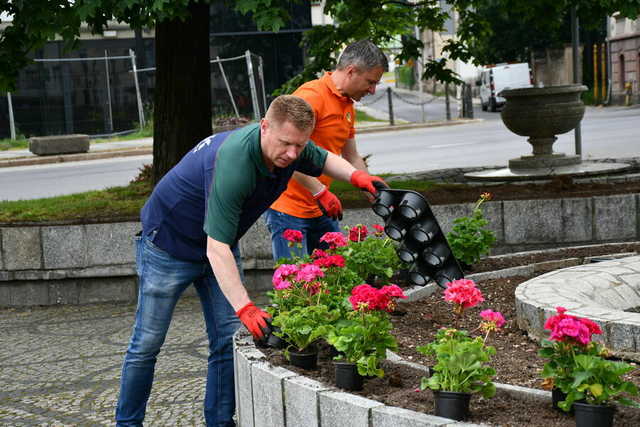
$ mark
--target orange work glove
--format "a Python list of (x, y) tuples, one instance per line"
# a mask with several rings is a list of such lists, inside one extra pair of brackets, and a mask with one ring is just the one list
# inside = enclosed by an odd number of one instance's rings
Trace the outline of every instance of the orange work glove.
[(236, 313), (239, 318), (244, 325), (251, 333), (255, 339), (262, 339), (268, 329), (267, 319), (272, 318), (268, 313), (255, 306), (253, 302), (249, 302), (239, 310)]
[(313, 196), (317, 203), (321, 211), (326, 215), (335, 220), (342, 220), (342, 206), (340, 201), (337, 196), (336, 196), (328, 190), (326, 186), (321, 191)]
[(354, 186), (366, 191), (374, 195), (377, 195), (378, 191), (374, 185), (374, 183), (380, 183), (381, 186), (388, 187), (388, 186), (380, 177), (369, 175), (366, 171), (362, 170), (357, 170), (351, 174), (350, 183)]

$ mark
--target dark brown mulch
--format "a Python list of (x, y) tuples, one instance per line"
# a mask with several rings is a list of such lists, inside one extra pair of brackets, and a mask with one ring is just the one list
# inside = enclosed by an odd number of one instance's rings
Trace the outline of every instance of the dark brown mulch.
[[(514, 291), (517, 285), (530, 277), (515, 277), (479, 281), (478, 286), (482, 291), (486, 301), (479, 306), (469, 309), (455, 326), (472, 332), (478, 327), (479, 311), (489, 308), (503, 313), (508, 322), (501, 332), (489, 337), (488, 343), (496, 348), (497, 352), (491, 363), (497, 372), (495, 382), (541, 389), (539, 374), (545, 361), (537, 356), (538, 345), (530, 340), (524, 332), (517, 328)], [(394, 332), (399, 344), (398, 353), (403, 359), (429, 366), (434, 362), (418, 352), (415, 347), (430, 342), (439, 328), (454, 326), (454, 318), (449, 305), (442, 298), (442, 292), (437, 292), (422, 301), (402, 304), (399, 311), (405, 314), (393, 316)], [(520, 426), (525, 425), (546, 427), (575, 425), (572, 417), (551, 409), (550, 405), (522, 401), (499, 392), (495, 397), (485, 400), (478, 396), (472, 397), (470, 422), (507, 426)], [(427, 413), (434, 414), (432, 394), (428, 391), (416, 392), (423, 373), (409, 368), (385, 364), (386, 377), (367, 380), (363, 391), (356, 394), (382, 402), (388, 405), (401, 407)], [(271, 362), (328, 384), (333, 384), (334, 378), (333, 368), (326, 349), (321, 349), (320, 368), (312, 372), (289, 366), (279, 351), (268, 349), (266, 351)], [(616, 413), (615, 426), (640, 426), (640, 410), (621, 406)], [(640, 369), (627, 374), (627, 379), (640, 386)], [(576, 257), (576, 252), (570, 249), (565, 253), (555, 254), (554, 259)], [(622, 245), (618, 252), (628, 252), (638, 247)], [(581, 256), (604, 254), (594, 249), (592, 253), (580, 252)], [(503, 265), (513, 266), (519, 264), (515, 259), (510, 262), (504, 261)], [(607, 253), (617, 252), (609, 246)]]
[[(601, 196), (635, 193), (640, 192), (640, 181), (608, 183), (574, 183), (570, 177), (561, 177), (548, 182), (538, 184), (534, 183), (520, 184), (508, 183), (491, 185), (440, 184), (437, 189), (421, 192), (431, 205), (438, 205), (462, 203), (472, 203), (477, 201), (482, 192), (491, 192), (493, 201), (537, 199), (550, 199)], [(344, 209), (363, 208), (369, 207), (368, 202), (363, 197), (344, 198), (343, 205)]]
[[(578, 258), (583, 262), (585, 257), (603, 256), (615, 253), (625, 253), (640, 252), (640, 242), (631, 242), (627, 243), (620, 243), (605, 245), (598, 245), (579, 247), (573, 247), (540, 251), (532, 251), (500, 257), (486, 257), (476, 264), (472, 265), (470, 270), (465, 271), (466, 275), (482, 272), (499, 270), (511, 267), (527, 265), (536, 263), (574, 258)], [(557, 269), (553, 265), (549, 265), (549, 269)]]

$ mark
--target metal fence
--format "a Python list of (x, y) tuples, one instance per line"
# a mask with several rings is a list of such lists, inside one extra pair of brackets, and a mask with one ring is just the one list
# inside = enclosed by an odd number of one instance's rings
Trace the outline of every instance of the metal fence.
[[(385, 114), (389, 121), (390, 125), (395, 125), (398, 118), (412, 122), (421, 122), (447, 120), (454, 118), (473, 118), (472, 87), (466, 83), (458, 87), (451, 86), (452, 91), (447, 84), (443, 96), (435, 96), (431, 94), (414, 90), (388, 87), (384, 90), (380, 90), (374, 95), (365, 97), (358, 102), (358, 106), (370, 107)], [(453, 97), (450, 93), (459, 93), (458, 97)]]
[[(17, 92), (0, 95), (0, 138), (11, 138), (60, 134), (83, 133), (95, 137), (129, 133), (145, 125), (153, 111), (153, 93), (155, 85), (155, 68), (137, 69), (134, 51), (124, 56), (110, 56), (105, 49), (105, 55), (100, 57), (37, 59), (20, 74)], [(262, 117), (266, 111), (267, 99), (265, 92), (263, 62), (262, 57), (246, 51), (244, 55), (228, 58), (216, 58), (211, 61), (212, 116), (248, 116), (255, 119)]]

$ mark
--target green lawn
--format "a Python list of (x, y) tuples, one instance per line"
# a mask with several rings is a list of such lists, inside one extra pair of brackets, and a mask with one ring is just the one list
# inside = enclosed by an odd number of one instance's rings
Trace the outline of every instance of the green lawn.
[(360, 110), (356, 110), (356, 123), (365, 121), (372, 122), (385, 122), (388, 120), (383, 120), (377, 119)]
[[(50, 198), (20, 201), (0, 201), (0, 223), (51, 222), (67, 221), (90, 222), (96, 222), (114, 220), (137, 219), (141, 208), (150, 194), (151, 186), (146, 182), (133, 182), (127, 186), (110, 188), (102, 191), (94, 191)], [(363, 200), (362, 192), (349, 184), (335, 181), (332, 185), (332, 191), (346, 204)], [(432, 182), (410, 180), (389, 183), (392, 188), (398, 188), (422, 191), (436, 187)]]

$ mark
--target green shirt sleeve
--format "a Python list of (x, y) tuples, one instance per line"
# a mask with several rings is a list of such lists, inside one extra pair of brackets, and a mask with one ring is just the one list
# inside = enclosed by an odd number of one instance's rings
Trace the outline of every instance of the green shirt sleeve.
[(313, 141), (309, 141), (300, 155), (300, 160), (296, 166), (296, 170), (307, 175), (318, 177), (322, 174), (328, 153), (325, 149), (316, 145)]
[(244, 150), (241, 144), (225, 144), (220, 147), (216, 157), (213, 179), (207, 204), (207, 210), (204, 225), (204, 230), (208, 236), (218, 241), (232, 245), (235, 241), (242, 208), (246, 198), (250, 196), (255, 188), (256, 176), (256, 170), (250, 158)]

